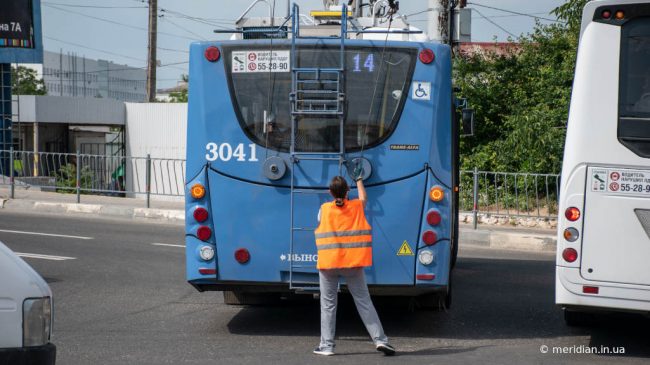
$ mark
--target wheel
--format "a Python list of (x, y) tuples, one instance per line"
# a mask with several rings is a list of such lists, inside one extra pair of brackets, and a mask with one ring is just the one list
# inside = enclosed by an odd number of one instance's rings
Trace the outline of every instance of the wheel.
[(276, 293), (250, 293), (238, 291), (224, 291), (223, 294), (224, 299), (224, 303), (228, 305), (262, 305), (275, 304), (280, 300), (280, 296)]
[(578, 327), (587, 326), (592, 324), (595, 316), (591, 313), (582, 312), (568, 309), (564, 309), (564, 319), (567, 326), (574, 327)]
[(449, 278), (448, 283), (446, 296), (445, 294), (444, 298), (444, 307), (445, 309), (449, 309), (451, 308), (452, 300), (452, 271), (450, 270), (449, 274)]

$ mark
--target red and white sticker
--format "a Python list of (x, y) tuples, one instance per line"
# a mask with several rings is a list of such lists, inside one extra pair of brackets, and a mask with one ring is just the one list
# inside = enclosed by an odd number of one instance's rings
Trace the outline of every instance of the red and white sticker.
[(272, 51), (274, 52), (268, 51), (238, 51), (232, 52), (232, 73), (248, 73), (271, 72), (290, 72), (290, 51)]
[(597, 168), (591, 170), (591, 179), (590, 186), (592, 192), (602, 192), (618, 194), (637, 195), (650, 196), (650, 171), (623, 169), (607, 169)]

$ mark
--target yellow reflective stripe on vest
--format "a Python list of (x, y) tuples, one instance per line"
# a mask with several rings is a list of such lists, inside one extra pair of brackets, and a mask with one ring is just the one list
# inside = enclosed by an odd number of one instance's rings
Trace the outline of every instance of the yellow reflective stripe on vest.
[(333, 243), (318, 245), (317, 247), (318, 251), (332, 249), (338, 249), (355, 248), (372, 247), (372, 243), (370, 242), (353, 242), (351, 243)]
[(314, 238), (319, 239), (333, 237), (359, 236), (367, 235), (371, 235), (371, 230), (355, 230), (351, 231), (334, 231), (332, 232), (316, 233)]

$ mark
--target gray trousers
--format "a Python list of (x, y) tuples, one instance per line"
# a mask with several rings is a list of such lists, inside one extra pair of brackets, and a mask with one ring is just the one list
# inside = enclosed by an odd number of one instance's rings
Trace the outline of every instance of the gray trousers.
[(367, 330), (375, 345), (384, 344), (388, 344), (388, 339), (384, 332), (376, 311), (370, 297), (363, 268), (350, 268), (348, 269), (332, 269), (319, 271), (320, 283), (321, 330), (321, 336), (320, 347), (324, 349), (333, 349), (335, 345), (334, 341), (336, 325), (336, 316), (338, 292), (337, 293), (339, 277), (344, 277), (348, 288), (353, 297), (358, 312)]

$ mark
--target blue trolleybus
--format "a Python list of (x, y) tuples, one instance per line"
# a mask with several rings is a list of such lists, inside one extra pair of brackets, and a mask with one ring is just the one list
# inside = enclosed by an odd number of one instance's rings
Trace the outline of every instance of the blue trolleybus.
[(458, 207), (458, 132), (455, 118), (451, 77), (451, 54), (449, 45), (418, 40), (423, 36), (388, 10), (385, 16), (362, 17), (362, 9), (341, 7), (311, 14), (315, 18), (306, 25), (295, 4), (290, 16), (255, 23), (249, 19), (250, 27), (240, 26), (230, 41), (199, 42), (191, 44), (186, 190), (186, 278), (198, 291), (222, 290), (227, 304), (250, 304), (275, 297), (318, 290), (317, 253), (314, 236), (320, 205), (330, 199), (327, 188), (332, 176), (349, 176), (349, 170), (362, 163), (369, 201), (365, 212), (373, 230), (373, 265), (365, 271), (372, 295), (419, 297), (423, 305), (450, 305), (451, 271), (458, 249), (457, 211)]

